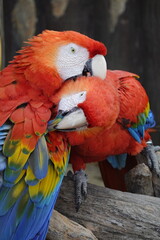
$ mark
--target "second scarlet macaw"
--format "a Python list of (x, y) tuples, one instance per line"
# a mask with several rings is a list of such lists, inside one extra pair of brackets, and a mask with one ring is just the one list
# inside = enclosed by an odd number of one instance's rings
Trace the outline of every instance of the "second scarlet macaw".
[[(56, 130), (67, 131), (66, 136), (70, 144), (73, 146), (71, 152), (71, 161), (75, 174), (80, 171), (81, 175), (85, 177), (84, 168), (85, 170), (85, 163), (103, 161), (108, 157), (108, 159), (112, 165), (123, 167), (124, 165), (127, 154), (134, 155), (138, 154), (147, 146), (147, 142), (150, 138), (149, 134), (146, 129), (155, 125), (154, 119), (150, 109), (148, 97), (144, 89), (137, 79), (136, 81), (137, 75), (123, 71), (112, 71), (108, 70), (106, 79), (104, 80), (94, 77), (80, 78), (75, 81), (66, 82), (53, 101), (58, 102), (59, 100), (58, 109), (59, 112), (55, 120), (49, 122), (49, 127), (51, 130), (53, 126)], [(159, 168), (154, 163), (154, 159), (149, 159), (149, 162), (153, 160), (153, 168), (159, 172)], [(77, 199), (77, 209), (81, 201), (81, 199)], [(78, 191), (83, 187), (84, 182)], [(82, 191), (86, 191), (86, 188)]]
[[(24, 47), (8, 66), (0, 73), (0, 176), (0, 240), (44, 240), (47, 232), (49, 221), (60, 187), (68, 161), (70, 148), (65, 136), (61, 133), (51, 132), (47, 134), (47, 123), (51, 116), (51, 109), (54, 107), (51, 98), (55, 93), (67, 79), (75, 79), (77, 76), (90, 74), (101, 75), (95, 65), (105, 66), (104, 56), (106, 53), (106, 49), (104, 45), (79, 33), (71, 31), (61, 32), (49, 31), (45, 31), (41, 34), (34, 37), (28, 42), (28, 46)], [(10, 129), (9, 134), (6, 132)]]

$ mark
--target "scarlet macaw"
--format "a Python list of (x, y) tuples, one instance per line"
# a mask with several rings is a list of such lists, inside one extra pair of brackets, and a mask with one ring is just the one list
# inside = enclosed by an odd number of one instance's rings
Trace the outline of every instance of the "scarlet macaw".
[[(75, 81), (66, 82), (61, 90), (54, 96), (53, 101), (58, 104), (58, 113), (57, 117), (49, 122), (49, 128), (50, 130), (54, 128), (61, 131), (66, 131), (66, 136), (69, 142), (72, 146), (70, 162), (71, 161), (75, 175), (75, 182), (79, 177), (82, 181), (78, 185), (77, 192), (76, 207), (78, 210), (81, 200), (80, 192), (82, 188), (82, 194), (86, 196), (86, 183), (84, 179), (86, 178), (84, 170), (86, 163), (102, 161), (108, 158), (111, 164), (117, 167), (124, 167), (127, 154), (135, 155), (139, 153), (147, 146), (147, 142), (150, 138), (149, 134), (146, 129), (155, 125), (153, 115), (150, 109), (148, 97), (144, 89), (137, 79), (136, 81), (137, 75), (123, 71), (112, 71), (108, 70), (106, 79), (104, 80), (94, 77), (80, 78)], [(152, 161), (153, 167), (158, 173), (159, 169), (154, 160), (149, 158), (148, 161)], [(112, 181), (112, 176), (110, 180)]]
[[(103, 44), (79, 33), (71, 31), (60, 32), (50, 31), (45, 31), (41, 34), (34, 37), (29, 41), (29, 45), (20, 50), (18, 56), (14, 57), (13, 61), (1, 72), (0, 79), (0, 130), (1, 144), (0, 171), (0, 240), (44, 240), (47, 232), (49, 221), (59, 190), (68, 161), (70, 149), (69, 145), (66, 140), (64, 134), (55, 132), (46, 133), (47, 127), (47, 123), (51, 116), (51, 110), (53, 103), (50, 99), (61, 86), (64, 81), (71, 78), (75, 79), (77, 75), (88, 74), (88, 64), (91, 67), (95, 64), (102, 66), (105, 62), (103, 57), (106, 53), (106, 49)], [(99, 75), (99, 71), (93, 68), (89, 70), (95, 75)], [(9, 134), (6, 133), (10, 129)]]

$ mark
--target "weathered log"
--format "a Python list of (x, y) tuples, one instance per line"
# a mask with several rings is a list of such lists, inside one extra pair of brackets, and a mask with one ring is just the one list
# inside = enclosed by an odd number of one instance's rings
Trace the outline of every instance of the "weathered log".
[[(138, 165), (135, 168), (130, 170), (130, 172), (128, 172), (128, 178), (126, 183), (128, 187), (126, 191), (139, 193), (147, 195), (153, 195), (157, 197), (160, 197), (160, 176), (159, 176), (153, 171), (147, 167), (147, 160), (144, 154), (138, 154), (136, 157)], [(156, 153), (159, 166), (160, 166), (160, 151), (157, 151)], [(141, 169), (141, 174), (140, 171), (140, 167)], [(133, 184), (134, 186), (134, 191), (133, 188)], [(141, 188), (140, 186), (141, 184)]]
[(143, 163), (139, 164), (129, 171), (125, 176), (125, 180), (127, 191), (128, 192), (136, 193), (141, 194), (147, 195), (154, 196), (154, 192), (152, 180), (152, 174), (148, 166)]
[[(125, 168), (121, 169), (122, 170), (116, 169), (115, 169), (106, 161), (101, 162), (99, 163), (100, 169), (105, 186), (111, 188), (118, 190), (134, 193), (153, 196), (158, 197), (160, 197), (160, 178), (159, 173), (157, 176), (156, 172), (148, 167), (148, 161), (145, 154), (143, 152), (134, 156), (128, 156), (127, 159)], [(157, 159), (157, 165), (159, 165), (160, 167), (160, 151), (156, 151)]]
[[(155, 197), (148, 196), (122, 192), (90, 184), (88, 184), (88, 196), (86, 200), (82, 205), (78, 213), (75, 212), (74, 201), (74, 187), (73, 182), (66, 177), (63, 182), (58, 200), (57, 199), (56, 209), (61, 213), (66, 216), (70, 219), (82, 225), (93, 232), (93, 233), (99, 240), (110, 239), (119, 239), (117, 240), (126, 239), (128, 240), (133, 239), (160, 239), (160, 199)], [(54, 219), (54, 213), (53, 215), (53, 221)], [(50, 239), (53, 239), (50, 235)]]
[(98, 240), (89, 229), (87, 229), (79, 224), (75, 222), (70, 220), (66, 217), (61, 214), (55, 210), (54, 210), (52, 218), (50, 222), (49, 230), (47, 236), (47, 240)]

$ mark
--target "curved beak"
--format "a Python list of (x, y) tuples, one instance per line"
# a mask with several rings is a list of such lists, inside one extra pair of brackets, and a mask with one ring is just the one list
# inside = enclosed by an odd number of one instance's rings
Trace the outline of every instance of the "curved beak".
[(107, 68), (107, 64), (105, 59), (103, 55), (101, 55), (97, 54), (96, 56), (88, 60), (85, 65), (83, 71), (82, 75), (87, 76), (94, 76), (102, 78), (104, 80), (106, 78)]
[(75, 107), (68, 111), (64, 111), (60, 110), (57, 115), (55, 119), (49, 121), (48, 124), (48, 131), (60, 130), (61, 131), (73, 131), (83, 129), (87, 127), (88, 123), (83, 111), (83, 110), (77, 107)]

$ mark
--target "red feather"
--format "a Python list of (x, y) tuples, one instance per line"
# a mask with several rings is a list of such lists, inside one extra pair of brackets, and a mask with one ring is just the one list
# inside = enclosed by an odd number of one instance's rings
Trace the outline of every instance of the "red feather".
[(88, 122), (88, 128), (86, 129), (74, 132), (67, 132), (66, 135), (72, 147), (71, 156), (71, 161), (74, 171), (77, 171), (85, 168), (85, 163), (102, 161), (106, 159), (107, 156), (127, 153), (133, 155), (138, 154), (145, 146), (149, 136), (147, 132), (144, 139), (141, 139), (141, 143), (137, 142), (130, 134), (127, 129), (124, 128), (120, 122), (121, 119), (130, 120), (130, 124), (139, 122), (137, 116), (145, 110), (148, 105), (148, 97), (144, 89), (137, 79), (136, 81), (137, 75), (122, 71), (111, 71), (107, 70), (107, 77), (105, 81), (94, 77), (86, 78), (81, 78), (75, 81), (67, 82), (55, 98), (55, 102), (63, 96), (82, 91), (87, 91), (87, 96), (85, 101), (77, 106), (84, 110), (84, 112)]

